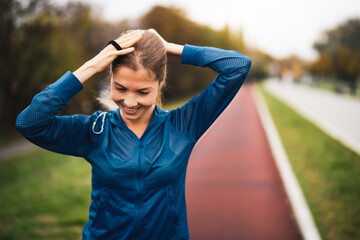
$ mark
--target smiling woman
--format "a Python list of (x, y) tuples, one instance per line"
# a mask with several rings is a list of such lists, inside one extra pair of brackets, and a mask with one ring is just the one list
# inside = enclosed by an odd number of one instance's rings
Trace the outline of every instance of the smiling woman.
[[(83, 65), (73, 73), (69, 72), (35, 96), (29, 107), (18, 116), (16, 126), (21, 133), (32, 142), (46, 149), (56, 152), (85, 158), (92, 165), (92, 187), (89, 219), (83, 229), (83, 239), (146, 239), (169, 240), (189, 240), (190, 236), (188, 227), (185, 197), (185, 180), (188, 161), (193, 148), (200, 138), (228, 105), (242, 85), (250, 69), (251, 60), (238, 52), (209, 47), (185, 46), (166, 42), (155, 30), (139, 31), (128, 32), (115, 40), (117, 44), (107, 46), (97, 55)], [(166, 74), (167, 54), (172, 54), (181, 57), (181, 63), (210, 68), (219, 73), (216, 79), (207, 87), (205, 91), (177, 109), (166, 111), (160, 108), (159, 98)], [(111, 64), (111, 98), (117, 107), (106, 112), (98, 111), (90, 116), (80, 114), (69, 116), (56, 116), (62, 107), (83, 88), (82, 84), (97, 72), (105, 70)]]
[(120, 109), (120, 113), (123, 120), (130, 129), (140, 138), (142, 134), (145, 130), (153, 114), (155, 106), (155, 102), (160, 86), (159, 81), (157, 81), (154, 74), (148, 74), (153, 71), (142, 68), (136, 71), (126, 66), (119, 66), (115, 68), (112, 68), (114, 72), (111, 78), (111, 97)]
[(141, 39), (134, 44), (135, 51), (131, 53), (117, 57), (113, 62), (111, 66), (111, 98), (120, 109), (120, 113), (123, 120), (132, 131), (140, 138), (149, 123), (154, 111), (155, 105), (161, 106), (161, 89), (165, 84), (167, 58), (165, 46), (162, 40), (155, 31), (145, 31)]

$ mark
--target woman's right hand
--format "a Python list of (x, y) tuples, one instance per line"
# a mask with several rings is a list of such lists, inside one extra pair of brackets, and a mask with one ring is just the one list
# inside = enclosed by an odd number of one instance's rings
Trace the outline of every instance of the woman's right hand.
[(107, 68), (116, 58), (121, 55), (125, 55), (134, 51), (133, 45), (140, 40), (144, 33), (142, 30), (136, 30), (121, 36), (115, 40), (120, 46), (123, 50), (117, 50), (114, 46), (110, 44), (105, 47), (102, 51), (93, 58), (87, 62), (77, 70), (73, 74), (78, 78), (81, 83), (83, 83), (96, 73), (101, 72)]

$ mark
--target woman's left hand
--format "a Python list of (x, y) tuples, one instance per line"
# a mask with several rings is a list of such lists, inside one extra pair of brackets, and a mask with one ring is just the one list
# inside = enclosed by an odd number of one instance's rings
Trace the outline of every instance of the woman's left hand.
[(149, 29), (147, 30), (155, 34), (161, 39), (163, 43), (167, 53), (171, 55), (181, 55), (183, 50), (183, 45), (176, 44), (167, 42), (155, 29)]

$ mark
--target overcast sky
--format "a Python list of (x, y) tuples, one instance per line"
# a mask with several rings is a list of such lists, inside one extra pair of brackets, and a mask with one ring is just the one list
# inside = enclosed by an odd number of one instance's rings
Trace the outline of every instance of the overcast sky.
[[(316, 57), (316, 53), (312, 47), (313, 42), (321, 37), (321, 33), (336, 26), (348, 19), (355, 17), (360, 18), (360, 0), (301, 0), (296, 1), (290, 0), (177, 0), (130, 0), (126, 1), (122, 0), (80, 0), (83, 2), (88, 2), (95, 6), (94, 10), (104, 18), (109, 21), (116, 21), (128, 18), (138, 18), (148, 11), (155, 5), (160, 4), (166, 6), (176, 6), (183, 9), (189, 18), (199, 23), (208, 25), (216, 29), (222, 29), (227, 23), (233, 32), (238, 32), (243, 30), (246, 43), (252, 46), (260, 49), (276, 57), (282, 58), (292, 54), (295, 54), (307, 60), (311, 60)], [(67, 2), (68, 0), (58, 0), (57, 3), (62, 2)]]

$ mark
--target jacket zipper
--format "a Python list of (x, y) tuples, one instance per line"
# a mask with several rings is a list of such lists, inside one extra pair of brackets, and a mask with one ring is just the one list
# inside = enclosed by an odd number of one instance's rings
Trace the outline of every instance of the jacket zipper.
[(139, 144), (139, 149), (138, 168), (138, 191), (137, 195), (138, 211), (137, 231), (139, 238), (141, 235), (141, 222), (142, 208), (141, 210), (142, 202), (142, 187), (143, 189), (142, 182), (142, 158), (143, 144), (141, 141)]

